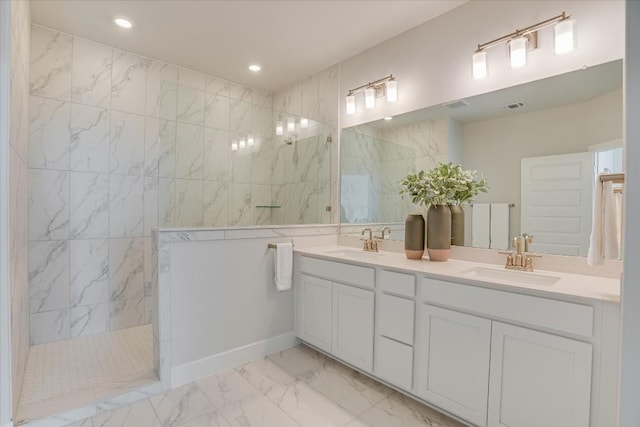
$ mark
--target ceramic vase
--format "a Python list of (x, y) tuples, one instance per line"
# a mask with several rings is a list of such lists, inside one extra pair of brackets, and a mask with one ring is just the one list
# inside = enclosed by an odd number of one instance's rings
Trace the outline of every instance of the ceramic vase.
[(451, 252), (451, 211), (448, 205), (440, 205), (436, 206), (431, 206), (428, 211), (427, 220), (427, 252), (431, 261), (447, 261)]
[(465, 232), (464, 227), (464, 211), (461, 205), (449, 205), (451, 213), (451, 245), (460, 246), (464, 246), (464, 236)]
[(405, 254), (408, 259), (421, 259), (424, 253), (425, 243), (425, 220), (421, 214), (409, 214), (405, 222), (405, 238), (404, 240)]

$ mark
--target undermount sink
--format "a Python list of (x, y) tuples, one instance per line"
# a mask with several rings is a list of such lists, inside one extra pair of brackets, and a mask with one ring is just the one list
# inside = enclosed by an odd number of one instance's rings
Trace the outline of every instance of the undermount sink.
[(517, 271), (507, 270), (503, 270), (481, 267), (476, 267), (462, 271), (461, 274), (468, 276), (466, 277), (488, 280), (492, 279), (524, 284), (539, 285), (545, 285), (550, 286), (556, 283), (560, 280), (560, 277)]
[(325, 252), (325, 254), (334, 256), (345, 257), (349, 257), (364, 258), (374, 256), (382, 256), (382, 254), (377, 252), (371, 252), (360, 250), (341, 249), (337, 250)]

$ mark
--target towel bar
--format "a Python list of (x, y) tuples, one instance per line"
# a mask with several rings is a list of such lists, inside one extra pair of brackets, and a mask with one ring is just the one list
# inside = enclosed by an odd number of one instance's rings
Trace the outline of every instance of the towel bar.
[[(268, 249), (276, 249), (277, 247), (277, 245), (275, 244), (269, 243), (267, 246)], [(293, 240), (291, 243), (293, 247)]]

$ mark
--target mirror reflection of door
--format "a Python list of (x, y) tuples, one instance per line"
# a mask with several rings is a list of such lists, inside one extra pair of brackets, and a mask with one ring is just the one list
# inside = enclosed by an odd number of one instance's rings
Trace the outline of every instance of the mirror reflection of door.
[(588, 252), (592, 215), (592, 189), (594, 184), (596, 167), (596, 154), (592, 152), (539, 157), (523, 158), (521, 162), (521, 231), (534, 236), (531, 251), (563, 255), (586, 256)]

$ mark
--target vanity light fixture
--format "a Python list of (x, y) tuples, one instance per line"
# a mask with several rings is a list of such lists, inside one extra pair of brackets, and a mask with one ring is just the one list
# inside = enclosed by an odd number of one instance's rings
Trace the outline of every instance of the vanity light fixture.
[(554, 28), (554, 50), (557, 55), (562, 55), (571, 52), (575, 49), (574, 27), (575, 21), (572, 19), (564, 19), (556, 24)]
[(511, 68), (518, 68), (522, 67), (526, 65), (527, 55), (526, 53), (528, 40), (523, 36), (512, 39), (509, 43), (509, 52), (510, 62)]
[(250, 64), (248, 67), (250, 71), (257, 72), (261, 70), (261, 66), (257, 64)]
[(277, 121), (276, 124), (276, 134), (277, 136), (281, 136), (284, 134), (284, 130), (283, 123), (282, 121)]
[(114, 19), (114, 23), (120, 27), (126, 29), (130, 29), (133, 27), (133, 23), (129, 20), (124, 18), (119, 17)]
[(237, 151), (238, 149), (238, 143), (234, 141), (233, 141), (231, 145), (231, 150), (233, 151)]
[(241, 149), (245, 148), (246, 142), (245, 138), (243, 136), (241, 139), (240, 137), (239, 144), (239, 148)]
[(291, 117), (287, 118), (287, 130), (288, 132), (292, 132), (295, 131), (295, 119)]
[(476, 50), (472, 57), (472, 74), (474, 79), (484, 79), (487, 75), (487, 61), (486, 50), (502, 43), (507, 43), (509, 48), (509, 57), (511, 68), (519, 68), (527, 64), (527, 51), (537, 48), (538, 31), (551, 25), (555, 24), (554, 31), (554, 52), (558, 55), (564, 54), (575, 50), (575, 40), (574, 33), (575, 29), (574, 20), (564, 12), (561, 14), (527, 27), (521, 30), (515, 30), (514, 32), (485, 43), (478, 45)]
[(255, 142), (255, 139), (254, 134), (248, 134), (247, 139), (247, 146), (250, 147), (254, 146)]
[(387, 102), (396, 102), (398, 98), (397, 86), (397, 82), (392, 74), (391, 75), (349, 90), (345, 99), (346, 103), (346, 114), (351, 115), (356, 113), (356, 101), (355, 94), (359, 92), (364, 92), (364, 102), (365, 108), (370, 109), (375, 108), (375, 98), (386, 97)]
[(300, 128), (305, 129), (307, 129), (309, 126), (309, 122), (308, 118), (301, 117), (300, 120)]

